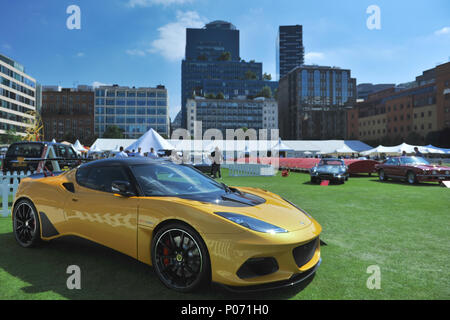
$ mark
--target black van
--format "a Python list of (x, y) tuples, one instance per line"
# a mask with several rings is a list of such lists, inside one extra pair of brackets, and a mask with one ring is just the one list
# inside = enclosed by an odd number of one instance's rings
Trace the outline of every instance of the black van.
[[(21, 142), (17, 142), (10, 145), (2, 162), (2, 168), (3, 172), (24, 171), (24, 172), (29, 171), (34, 172), (47, 154), (47, 150), (51, 145), (55, 152), (56, 157), (55, 158), (59, 165), (61, 170), (66, 170), (75, 167), (80, 163), (79, 158), (72, 146), (59, 143), (47, 142), (32, 142), (25, 141)], [(47, 157), (45, 162), (45, 166), (49, 171), (54, 171), (51, 159)]]

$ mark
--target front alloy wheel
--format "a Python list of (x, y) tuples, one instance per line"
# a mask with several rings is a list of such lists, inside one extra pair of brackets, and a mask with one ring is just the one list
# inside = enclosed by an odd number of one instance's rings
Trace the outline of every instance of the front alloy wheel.
[(409, 171), (406, 178), (408, 183), (411, 184), (415, 184), (417, 182), (416, 177), (416, 175), (411, 171)]
[(13, 216), (13, 229), (16, 240), (21, 246), (26, 248), (31, 247), (35, 245), (39, 242), (40, 238), (40, 227), (39, 218), (36, 210), (34, 206), (30, 201), (26, 200), (20, 200), (16, 205), (14, 209)]
[(382, 168), (379, 172), (379, 180), (382, 181), (386, 181), (387, 179), (387, 178), (383, 169)]
[(210, 275), (210, 266), (209, 259), (206, 247), (198, 234), (191, 228), (182, 224), (173, 224), (162, 228), (157, 233), (152, 242), (152, 263), (159, 278), (168, 288), (182, 292), (190, 292), (196, 290), (207, 281)]

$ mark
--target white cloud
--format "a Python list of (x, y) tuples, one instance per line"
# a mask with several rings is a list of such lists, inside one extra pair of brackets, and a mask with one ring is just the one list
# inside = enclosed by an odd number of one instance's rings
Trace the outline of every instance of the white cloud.
[(6, 50), (11, 50), (12, 48), (10, 44), (6, 43), (2, 45), (2, 48)]
[(101, 86), (110, 86), (110, 84), (106, 84), (101, 82), (95, 81), (92, 83), (92, 86), (95, 88), (97, 88)]
[(131, 56), (145, 56), (146, 54), (147, 53), (143, 50), (137, 49), (128, 49), (130, 50), (126, 50), (126, 54), (130, 55)]
[(83, 52), (79, 52), (75, 55), (78, 57), (80, 57), (80, 58), (85, 56), (85, 53)]
[(194, 0), (129, 0), (127, 4), (127, 6), (132, 7), (130, 8), (139, 7), (147, 7), (155, 5), (159, 5), (168, 6), (174, 4), (179, 4), (177, 5), (188, 3), (190, 3)]
[(320, 52), (310, 52), (305, 54), (305, 64), (311, 64), (316, 63), (323, 60), (325, 57), (324, 53)]
[(154, 53), (158, 53), (168, 60), (171, 61), (176, 61), (182, 59), (184, 56), (186, 37), (186, 28), (202, 28), (207, 21), (207, 19), (200, 17), (198, 13), (194, 11), (186, 11), (188, 12), (177, 11), (177, 16), (176, 14), (177, 21), (169, 23), (159, 28), (158, 27), (159, 37), (151, 43), (151, 47), (147, 52)]
[(436, 31), (435, 30), (435, 35), (441, 35), (450, 34), (450, 27), (443, 27), (443, 28)]

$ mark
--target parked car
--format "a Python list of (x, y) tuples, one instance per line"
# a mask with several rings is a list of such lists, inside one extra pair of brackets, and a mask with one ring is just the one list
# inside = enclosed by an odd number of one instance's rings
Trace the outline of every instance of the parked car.
[(35, 172), (44, 159), (44, 164), (47, 169), (51, 171), (56, 171), (56, 163), (58, 164), (60, 170), (66, 170), (72, 168), (80, 163), (78, 155), (71, 145), (67, 145), (59, 143), (47, 142), (32, 142), (24, 141), (14, 143), (9, 146), (2, 163), (2, 168), (3, 172), (12, 171), (28, 171)]
[(407, 181), (410, 184), (414, 184), (418, 182), (440, 182), (446, 180), (450, 180), (450, 167), (434, 165), (430, 164), (427, 160), (422, 157), (408, 156), (403, 156), (401, 157), (392, 157), (382, 163), (375, 166), (379, 176), (379, 181), (387, 181), (389, 178)]
[(335, 158), (324, 158), (315, 166), (310, 170), (311, 183), (315, 183), (319, 182), (323, 180), (328, 180), (331, 182), (336, 182), (343, 183), (348, 180), (349, 177), (348, 168), (345, 164), (344, 160)]
[(139, 157), (137, 158), (107, 159), (90, 162), (63, 173), (45, 177), (41, 174), (22, 179), (12, 209), (13, 228), (16, 240), (20, 246), (30, 247), (42, 240), (50, 240), (67, 235), (75, 235), (91, 240), (128, 255), (152, 267), (161, 282), (169, 288), (182, 292), (192, 291), (211, 281), (222, 284), (233, 290), (257, 290), (294, 285), (312, 276), (320, 265), (321, 259), (319, 238), (322, 228), (310, 215), (290, 202), (266, 190), (247, 187), (229, 187), (210, 178), (189, 166), (164, 160)]

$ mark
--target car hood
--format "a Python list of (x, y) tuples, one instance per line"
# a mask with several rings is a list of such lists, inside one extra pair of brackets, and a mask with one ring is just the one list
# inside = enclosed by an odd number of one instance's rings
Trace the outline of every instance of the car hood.
[(307, 227), (312, 224), (313, 219), (300, 210), (281, 198), (277, 195), (267, 191), (260, 189), (244, 187), (239, 187), (238, 190), (249, 196), (265, 199), (265, 201), (255, 205), (241, 206), (225, 206), (208, 202), (198, 202), (193, 206), (198, 206), (201, 210), (206, 210), (212, 213), (217, 212), (228, 212), (245, 215), (254, 218), (258, 219), (290, 231), (296, 231)]
[(346, 169), (341, 166), (333, 165), (327, 165), (323, 166), (320, 166), (316, 167), (316, 172), (321, 173), (340, 173), (342, 170), (343, 168), (344, 170)]

